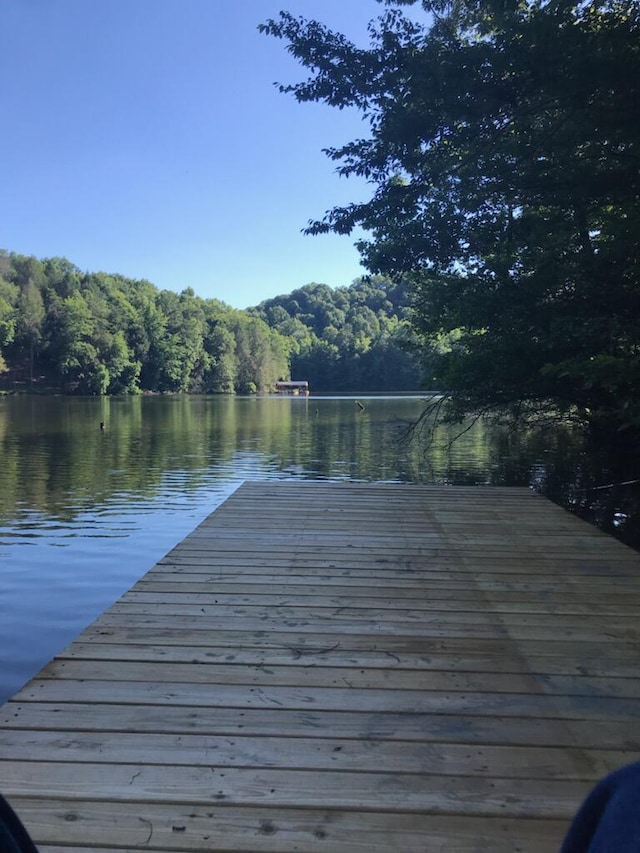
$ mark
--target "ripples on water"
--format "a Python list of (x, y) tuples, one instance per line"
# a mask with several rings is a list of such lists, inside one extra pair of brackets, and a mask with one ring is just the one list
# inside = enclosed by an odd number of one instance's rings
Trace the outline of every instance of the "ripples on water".
[[(573, 437), (556, 435), (551, 450), (547, 438), (527, 446), (493, 433), (490, 425), (479, 423), (451, 447), (444, 433), (425, 455), (419, 442), (400, 441), (408, 423), (416, 418), (424, 404), (417, 398), (364, 398), (365, 412), (354, 406), (354, 399), (194, 398), (182, 397), (117, 399), (0, 398), (0, 701), (13, 693), (247, 479), (287, 478), (403, 482), (526, 485), (536, 478), (543, 489), (555, 474), (544, 455), (551, 453), (575, 467)], [(102, 420), (108, 425), (104, 433), (97, 428)]]
[(225, 483), (213, 488), (182, 492), (180, 475), (174, 477), (152, 498), (126, 493), (117, 494), (103, 506), (90, 509), (69, 505), (70, 518), (64, 521), (36, 512), (21, 511), (10, 526), (0, 524), (0, 701), (10, 695), (93, 620), (232, 492), (237, 484)]

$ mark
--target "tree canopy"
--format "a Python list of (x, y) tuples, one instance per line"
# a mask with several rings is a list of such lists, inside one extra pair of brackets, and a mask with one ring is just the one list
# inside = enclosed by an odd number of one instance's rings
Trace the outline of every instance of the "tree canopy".
[(368, 121), (369, 136), (326, 151), (341, 174), (364, 176), (373, 186), (370, 200), (336, 208), (308, 226), (308, 233), (350, 233), (359, 225), (370, 235), (358, 243), (365, 264), (372, 272), (413, 277), (416, 306), (414, 323), (430, 361), (434, 386), (452, 391), (454, 416), (485, 408), (553, 407), (577, 414), (595, 428), (640, 428), (640, 94), (640, 5), (634, 0), (424, 0), (409, 18), (399, 6), (415, 5), (415, 0), (388, 0), (386, 9), (370, 25), (370, 46), (364, 50), (320, 24), (285, 13), (261, 26), (266, 33), (286, 40), (290, 52), (311, 72), (306, 81), (281, 87), (299, 99), (358, 109)]

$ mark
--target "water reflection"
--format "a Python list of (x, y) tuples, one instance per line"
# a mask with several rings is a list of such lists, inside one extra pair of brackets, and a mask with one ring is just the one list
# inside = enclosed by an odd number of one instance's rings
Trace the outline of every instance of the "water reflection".
[(417, 417), (424, 403), (418, 398), (369, 398), (363, 411), (352, 398), (192, 398), (180, 396), (88, 399), (23, 397), (0, 399), (0, 459), (2, 475), (0, 494), (0, 532), (5, 542), (43, 537), (126, 536), (141, 515), (155, 514), (159, 506), (180, 508), (198, 503), (202, 490), (252, 477), (292, 477), (460, 484), (530, 485), (573, 511), (591, 515), (597, 524), (637, 542), (629, 518), (636, 515), (638, 488), (622, 484), (638, 475), (637, 460), (587, 448), (580, 433), (565, 425), (542, 431), (508, 432), (497, 421), (479, 420), (455, 442), (460, 427), (439, 426), (427, 451), (422, 440), (402, 441), (407, 425)]
[(408, 424), (416, 419), (424, 404), (419, 398), (361, 398), (363, 411), (352, 398), (227, 398), (181, 397), (87, 398), (0, 397), (0, 698), (14, 691), (246, 479), (287, 478), (464, 484), (529, 485), (638, 546), (639, 489), (633, 486), (598, 487), (637, 477), (638, 464), (589, 451), (579, 434), (567, 427), (513, 435), (495, 421), (478, 421), (457, 441), (451, 442), (459, 427), (439, 427), (427, 452), (423, 442), (402, 440)]
[(490, 444), (494, 452), (502, 461), (492, 482), (503, 482), (508, 485), (523, 481), (552, 500), (635, 548), (640, 550), (640, 458), (637, 452), (628, 448), (601, 448), (589, 443), (580, 431), (560, 425), (544, 430), (531, 430), (515, 435), (496, 425), (492, 429)]

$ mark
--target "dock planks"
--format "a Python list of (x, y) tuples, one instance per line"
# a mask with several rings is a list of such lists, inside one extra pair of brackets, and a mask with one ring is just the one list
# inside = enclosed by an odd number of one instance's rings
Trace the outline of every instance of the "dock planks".
[(246, 483), (0, 710), (0, 786), (44, 853), (97, 853), (141, 849), (178, 853), (184, 851), (460, 851), (543, 853), (557, 850), (572, 815), (596, 779), (639, 756), (640, 556), (526, 489), (282, 481)]

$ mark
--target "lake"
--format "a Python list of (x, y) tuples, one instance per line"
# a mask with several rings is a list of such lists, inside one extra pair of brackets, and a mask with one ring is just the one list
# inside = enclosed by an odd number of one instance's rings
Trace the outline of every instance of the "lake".
[(217, 397), (155, 396), (100, 398), (16, 396), (0, 398), (0, 702), (13, 693), (226, 498), (245, 479), (287, 478), (456, 484), (529, 485), (638, 547), (638, 485), (614, 485), (638, 477), (638, 462), (588, 452), (579, 433), (567, 426), (515, 435), (493, 420), (478, 420), (455, 442), (461, 427), (438, 427), (430, 443), (422, 435), (407, 441), (407, 429), (425, 407), (420, 397)]

